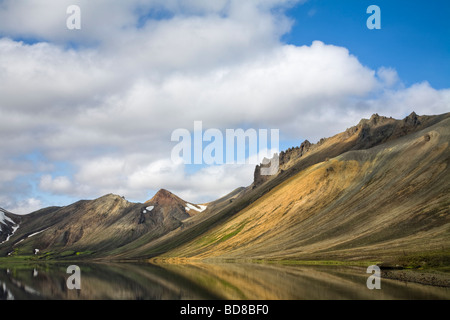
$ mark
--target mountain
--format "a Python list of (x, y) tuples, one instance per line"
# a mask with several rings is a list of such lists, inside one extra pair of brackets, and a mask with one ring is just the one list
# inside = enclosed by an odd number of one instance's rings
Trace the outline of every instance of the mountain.
[(375, 115), (342, 133), (322, 141), (316, 145), (303, 144), (304, 148), (289, 149), (281, 158), (279, 175), (264, 182), (257, 179), (252, 187), (256, 190), (269, 184), (269, 191), (225, 221), (192, 240), (161, 255), (165, 258), (183, 257), (193, 259), (240, 259), (373, 260), (391, 261), (407, 255), (430, 253), (442, 253), (448, 259), (450, 248), (450, 170), (450, 119), (448, 114), (437, 117), (420, 117), (414, 114), (403, 120), (396, 120)]
[[(8, 224), (8, 229), (2, 230), (1, 235), (5, 240), (0, 249), (0, 255), (44, 255), (49, 258), (70, 257), (76, 255), (81, 258), (85, 256), (90, 257), (100, 257), (105, 256), (138, 239), (148, 241), (161, 236), (168, 232), (182, 225), (182, 221), (203, 211), (207, 207), (192, 204), (185, 201), (166, 190), (162, 189), (150, 200), (145, 203), (132, 203), (117, 195), (110, 194), (94, 200), (83, 200), (65, 207), (51, 207), (23, 216), (19, 216), (9, 213), (3, 221)], [(15, 220), (20, 227), (13, 233), (15, 224)]]
[[(414, 111), (411, 114), (402, 120), (397, 120), (390, 117), (384, 117), (377, 114), (372, 115), (370, 119), (362, 119), (357, 125), (352, 127), (341, 133), (329, 138), (322, 138), (317, 144), (313, 144), (306, 140), (298, 147), (291, 148), (280, 153), (279, 158), (279, 174), (296, 165), (298, 171), (309, 166), (337, 156), (346, 152), (354, 150), (364, 150), (424, 129), (433, 125), (449, 117), (449, 113), (436, 116), (418, 116)], [(255, 168), (255, 178), (252, 187), (256, 187), (273, 178), (273, 176), (261, 176), (259, 172), (262, 165)]]
[[(222, 201), (221, 206), (210, 210), (207, 218), (188, 224), (184, 222), (182, 227), (172, 231), (153, 241), (146, 243), (132, 251), (120, 253), (120, 258), (172, 257), (195, 258), (241, 258), (256, 257), (263, 258), (275, 256), (280, 257), (300, 258), (300, 256), (283, 254), (270, 254), (281, 250), (271, 244), (277, 242), (270, 235), (280, 239), (285, 238), (289, 242), (294, 241), (290, 237), (290, 231), (283, 232), (283, 229), (273, 229), (277, 220), (268, 219), (269, 214), (261, 216), (255, 211), (248, 219), (259, 226), (265, 226), (256, 233), (252, 233), (251, 237), (265, 240), (261, 243), (264, 253), (256, 254), (251, 250), (236, 250), (248, 240), (237, 236), (244, 228), (243, 224), (234, 224), (239, 216), (262, 201), (267, 196), (274, 193), (283, 184), (300, 174), (307, 172), (317, 165), (326, 163), (340, 156), (347, 155), (359, 150), (363, 154), (367, 152), (378, 152), (391, 143), (405, 144), (409, 136), (416, 133), (429, 137), (423, 131), (435, 126), (442, 126), (444, 131), (448, 129), (448, 120), (450, 113), (434, 116), (419, 116), (413, 113), (404, 119), (400, 120), (374, 115), (369, 119), (362, 119), (360, 123), (333, 137), (320, 140), (316, 145), (305, 141), (299, 146), (280, 153), (280, 169), (276, 175), (261, 177), (257, 175), (260, 165), (255, 168), (255, 181), (249, 186), (234, 192), (236, 196), (228, 201)], [(327, 196), (327, 192), (317, 194), (314, 181), (308, 180), (311, 185), (303, 186), (305, 190), (311, 191), (311, 195), (316, 196), (318, 210), (323, 207), (320, 199)], [(290, 211), (290, 206), (298, 201), (294, 198), (284, 197), (282, 193), (277, 195), (281, 200), (277, 202), (280, 209)], [(216, 245), (225, 241), (237, 240), (226, 252), (221, 252)], [(398, 166), (398, 163), (386, 161), (385, 167), (377, 167), (370, 170), (381, 173), (393, 166)], [(415, 159), (414, 150), (408, 156), (399, 160), (407, 163)], [(322, 227), (319, 222), (311, 226), (313, 234)], [(380, 202), (387, 195), (379, 190), (377, 196)], [(288, 220), (287, 225), (294, 226), (299, 222), (292, 218)], [(297, 230), (293, 237), (302, 234), (303, 230)], [(431, 165), (426, 158), (423, 163), (425, 167)], [(336, 202), (335, 206), (344, 208), (343, 204)], [(327, 175), (331, 176), (333, 168), (329, 168)], [(443, 149), (443, 154), (448, 156), (448, 149)], [(399, 184), (399, 189), (408, 187)], [(332, 199), (338, 196), (330, 194)], [(234, 228), (225, 228), (231, 224)], [(260, 212), (266, 212), (259, 207)], [(341, 226), (344, 231), (347, 226)], [(445, 225), (446, 221), (439, 221)], [(427, 210), (426, 206), (420, 209)], [(290, 194), (286, 188), (285, 193)], [(361, 170), (367, 170), (363, 166)], [(340, 190), (344, 194), (346, 190)], [(418, 153), (417, 159), (421, 158)], [(431, 198), (436, 195), (430, 194)], [(444, 199), (449, 197), (445, 194)]]
[(167, 259), (237, 259), (380, 260), (387, 261), (414, 254), (437, 254), (441, 260), (448, 259), (450, 246), (450, 218), (449, 213), (450, 113), (433, 116), (420, 116), (414, 113), (401, 120), (375, 115), (369, 119), (363, 119), (356, 125), (330, 138), (324, 138), (314, 144), (306, 141), (279, 154), (279, 169), (273, 176), (262, 176), (259, 170), (268, 163), (256, 166), (253, 183), (247, 187), (238, 188), (222, 198), (206, 204), (192, 204), (163, 189), (145, 203), (132, 203), (119, 196), (110, 194), (94, 200), (84, 200), (65, 207), (49, 207), (21, 217), (3, 210), (0, 237), (4, 243), (0, 245), (0, 256), (25, 255), (38, 259), (80, 259), (139, 260), (152, 258)]

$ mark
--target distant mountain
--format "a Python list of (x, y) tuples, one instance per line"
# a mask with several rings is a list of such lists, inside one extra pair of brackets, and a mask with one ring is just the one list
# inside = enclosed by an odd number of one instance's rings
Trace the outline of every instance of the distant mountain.
[(163, 189), (145, 203), (131, 203), (119, 196), (110, 194), (94, 200), (84, 200), (65, 207), (49, 207), (21, 217), (4, 210), (0, 210), (0, 256), (17, 255), (41, 259), (102, 259), (117, 260), (158, 258), (223, 259), (282, 259), (387, 260), (410, 254), (450, 252), (450, 171), (450, 113), (434, 116), (420, 116), (413, 113), (401, 120), (375, 115), (332, 137), (322, 139), (315, 144), (305, 141), (298, 146), (279, 153), (279, 171), (274, 176), (261, 176), (260, 171), (263, 164), (255, 168), (254, 181), (250, 186), (239, 188), (218, 200), (205, 204), (192, 204)]
[[(117, 195), (110, 194), (94, 200), (84, 200), (65, 207), (57, 207), (47, 208), (22, 217), (9, 213), (0, 221), (6, 224), (0, 232), (4, 242), (0, 247), (0, 255), (44, 255), (49, 258), (66, 257), (96, 257), (107, 256), (112, 252), (119, 250), (123, 246), (139, 240), (149, 241), (181, 226), (183, 221), (205, 210), (206, 206), (190, 204), (166, 190), (162, 189), (150, 200), (145, 203), (132, 203)], [(21, 225), (18, 229), (14, 231), (14, 225)]]

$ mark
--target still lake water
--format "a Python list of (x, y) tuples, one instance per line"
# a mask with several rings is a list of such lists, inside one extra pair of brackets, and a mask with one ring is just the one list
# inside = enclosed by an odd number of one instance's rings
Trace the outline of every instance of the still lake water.
[(200, 300), (204, 299), (213, 300), (225, 299), (242, 300), (299, 300), (386, 299), (450, 299), (450, 288), (435, 287), (386, 279), (381, 279), (381, 290), (369, 290), (366, 286), (366, 281), (369, 276), (365, 268), (333, 266), (291, 266), (235, 263), (211, 264), (157, 264), (159, 265), (122, 263), (114, 264), (77, 264), (81, 269), (81, 290), (71, 290), (67, 288), (66, 281), (70, 275), (65, 272), (70, 264), (40, 264), (0, 266), (0, 300), (56, 299), (107, 300)]

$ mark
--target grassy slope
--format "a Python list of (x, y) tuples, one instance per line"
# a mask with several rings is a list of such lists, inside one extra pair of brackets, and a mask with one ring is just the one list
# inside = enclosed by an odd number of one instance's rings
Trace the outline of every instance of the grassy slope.
[(368, 150), (352, 151), (327, 161), (319, 163), (302, 170), (229, 219), (217, 224), (208, 232), (199, 234), (180, 246), (162, 255), (162, 257), (186, 257), (200, 259), (218, 258), (223, 259), (263, 259), (394, 260), (411, 255), (416, 256), (425, 253), (441, 252), (446, 256), (450, 250), (450, 200), (448, 196), (450, 187), (449, 160), (450, 118), (429, 128)]

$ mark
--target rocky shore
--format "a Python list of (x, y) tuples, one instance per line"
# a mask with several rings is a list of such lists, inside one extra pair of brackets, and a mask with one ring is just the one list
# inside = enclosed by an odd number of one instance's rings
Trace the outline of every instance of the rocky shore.
[(381, 278), (397, 280), (408, 282), (413, 282), (422, 284), (442, 287), (446, 287), (450, 288), (450, 274), (436, 271), (409, 270), (401, 269), (403, 270), (382, 270)]

